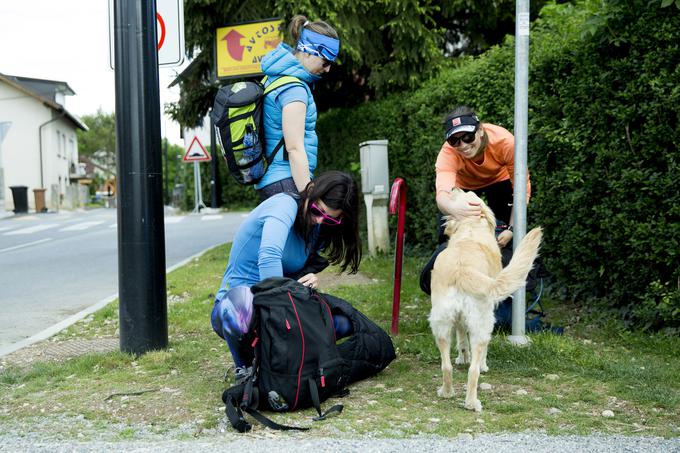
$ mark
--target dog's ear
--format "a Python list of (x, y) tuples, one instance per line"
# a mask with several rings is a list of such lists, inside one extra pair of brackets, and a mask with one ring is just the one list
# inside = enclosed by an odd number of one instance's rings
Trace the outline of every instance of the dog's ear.
[(495, 216), (492, 210), (482, 201), (481, 205), (482, 213), (482, 217), (484, 217), (488, 223), (489, 227), (492, 232), (495, 232), (496, 225), (496, 221)]

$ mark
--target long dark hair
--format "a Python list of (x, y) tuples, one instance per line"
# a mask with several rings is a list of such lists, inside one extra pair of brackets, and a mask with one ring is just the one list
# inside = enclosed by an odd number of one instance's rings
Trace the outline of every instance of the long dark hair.
[(358, 227), (359, 199), (358, 186), (354, 180), (349, 174), (338, 171), (329, 171), (321, 174), (310, 182), (300, 194), (299, 207), (295, 225), (296, 229), (308, 244), (311, 232), (316, 225), (308, 208), (311, 203), (321, 200), (328, 208), (342, 210), (342, 223), (336, 226), (321, 225), (319, 240), (327, 244), (326, 253), (328, 260), (333, 264), (339, 264), (343, 272), (349, 268), (349, 273), (357, 273), (362, 255), (362, 248)]

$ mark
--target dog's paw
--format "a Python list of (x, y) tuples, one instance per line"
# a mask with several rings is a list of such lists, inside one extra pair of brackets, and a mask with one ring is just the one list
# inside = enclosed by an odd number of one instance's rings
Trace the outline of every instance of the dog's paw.
[(455, 360), (455, 364), (458, 365), (463, 365), (469, 363), (469, 360), (465, 355), (459, 354), (457, 358)]
[(484, 373), (488, 372), (489, 369), (486, 363), (482, 363), (480, 366), (480, 372)]
[(438, 389), (437, 393), (439, 397), (446, 398), (452, 398), (453, 396), (453, 389), (451, 388), (447, 389), (443, 386)]
[(466, 409), (475, 411), (476, 412), (481, 412), (482, 410), (482, 405), (478, 398), (474, 400), (470, 401), (466, 400), (464, 406)]

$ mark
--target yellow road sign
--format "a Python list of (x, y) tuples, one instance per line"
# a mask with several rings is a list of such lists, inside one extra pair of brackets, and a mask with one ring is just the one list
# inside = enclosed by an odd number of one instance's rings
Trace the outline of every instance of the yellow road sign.
[(279, 18), (270, 20), (226, 26), (216, 30), (215, 46), (216, 52), (216, 78), (240, 77), (261, 74), (260, 62), (263, 56), (275, 48), (282, 41), (284, 24)]

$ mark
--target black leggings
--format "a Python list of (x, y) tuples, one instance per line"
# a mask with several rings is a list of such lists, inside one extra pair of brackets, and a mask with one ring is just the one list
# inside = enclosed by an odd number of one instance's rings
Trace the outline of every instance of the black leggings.
[[(510, 180), (506, 180), (472, 191), (480, 197), (484, 197), (487, 204), (494, 213), (496, 220), (509, 224), (510, 218), (512, 213), (513, 197), (513, 189)], [(431, 292), (430, 282), (431, 278), (431, 272), (437, 257), (447, 246), (448, 237), (444, 233), (444, 227), (443, 216), (439, 214), (439, 231), (438, 246), (421, 272), (420, 279), (420, 286), (422, 291), (429, 295)]]
[(278, 193), (291, 193), (298, 194), (297, 188), (292, 177), (272, 183), (260, 189), (257, 189), (257, 193), (259, 194), (261, 201), (263, 201), (272, 196)]

